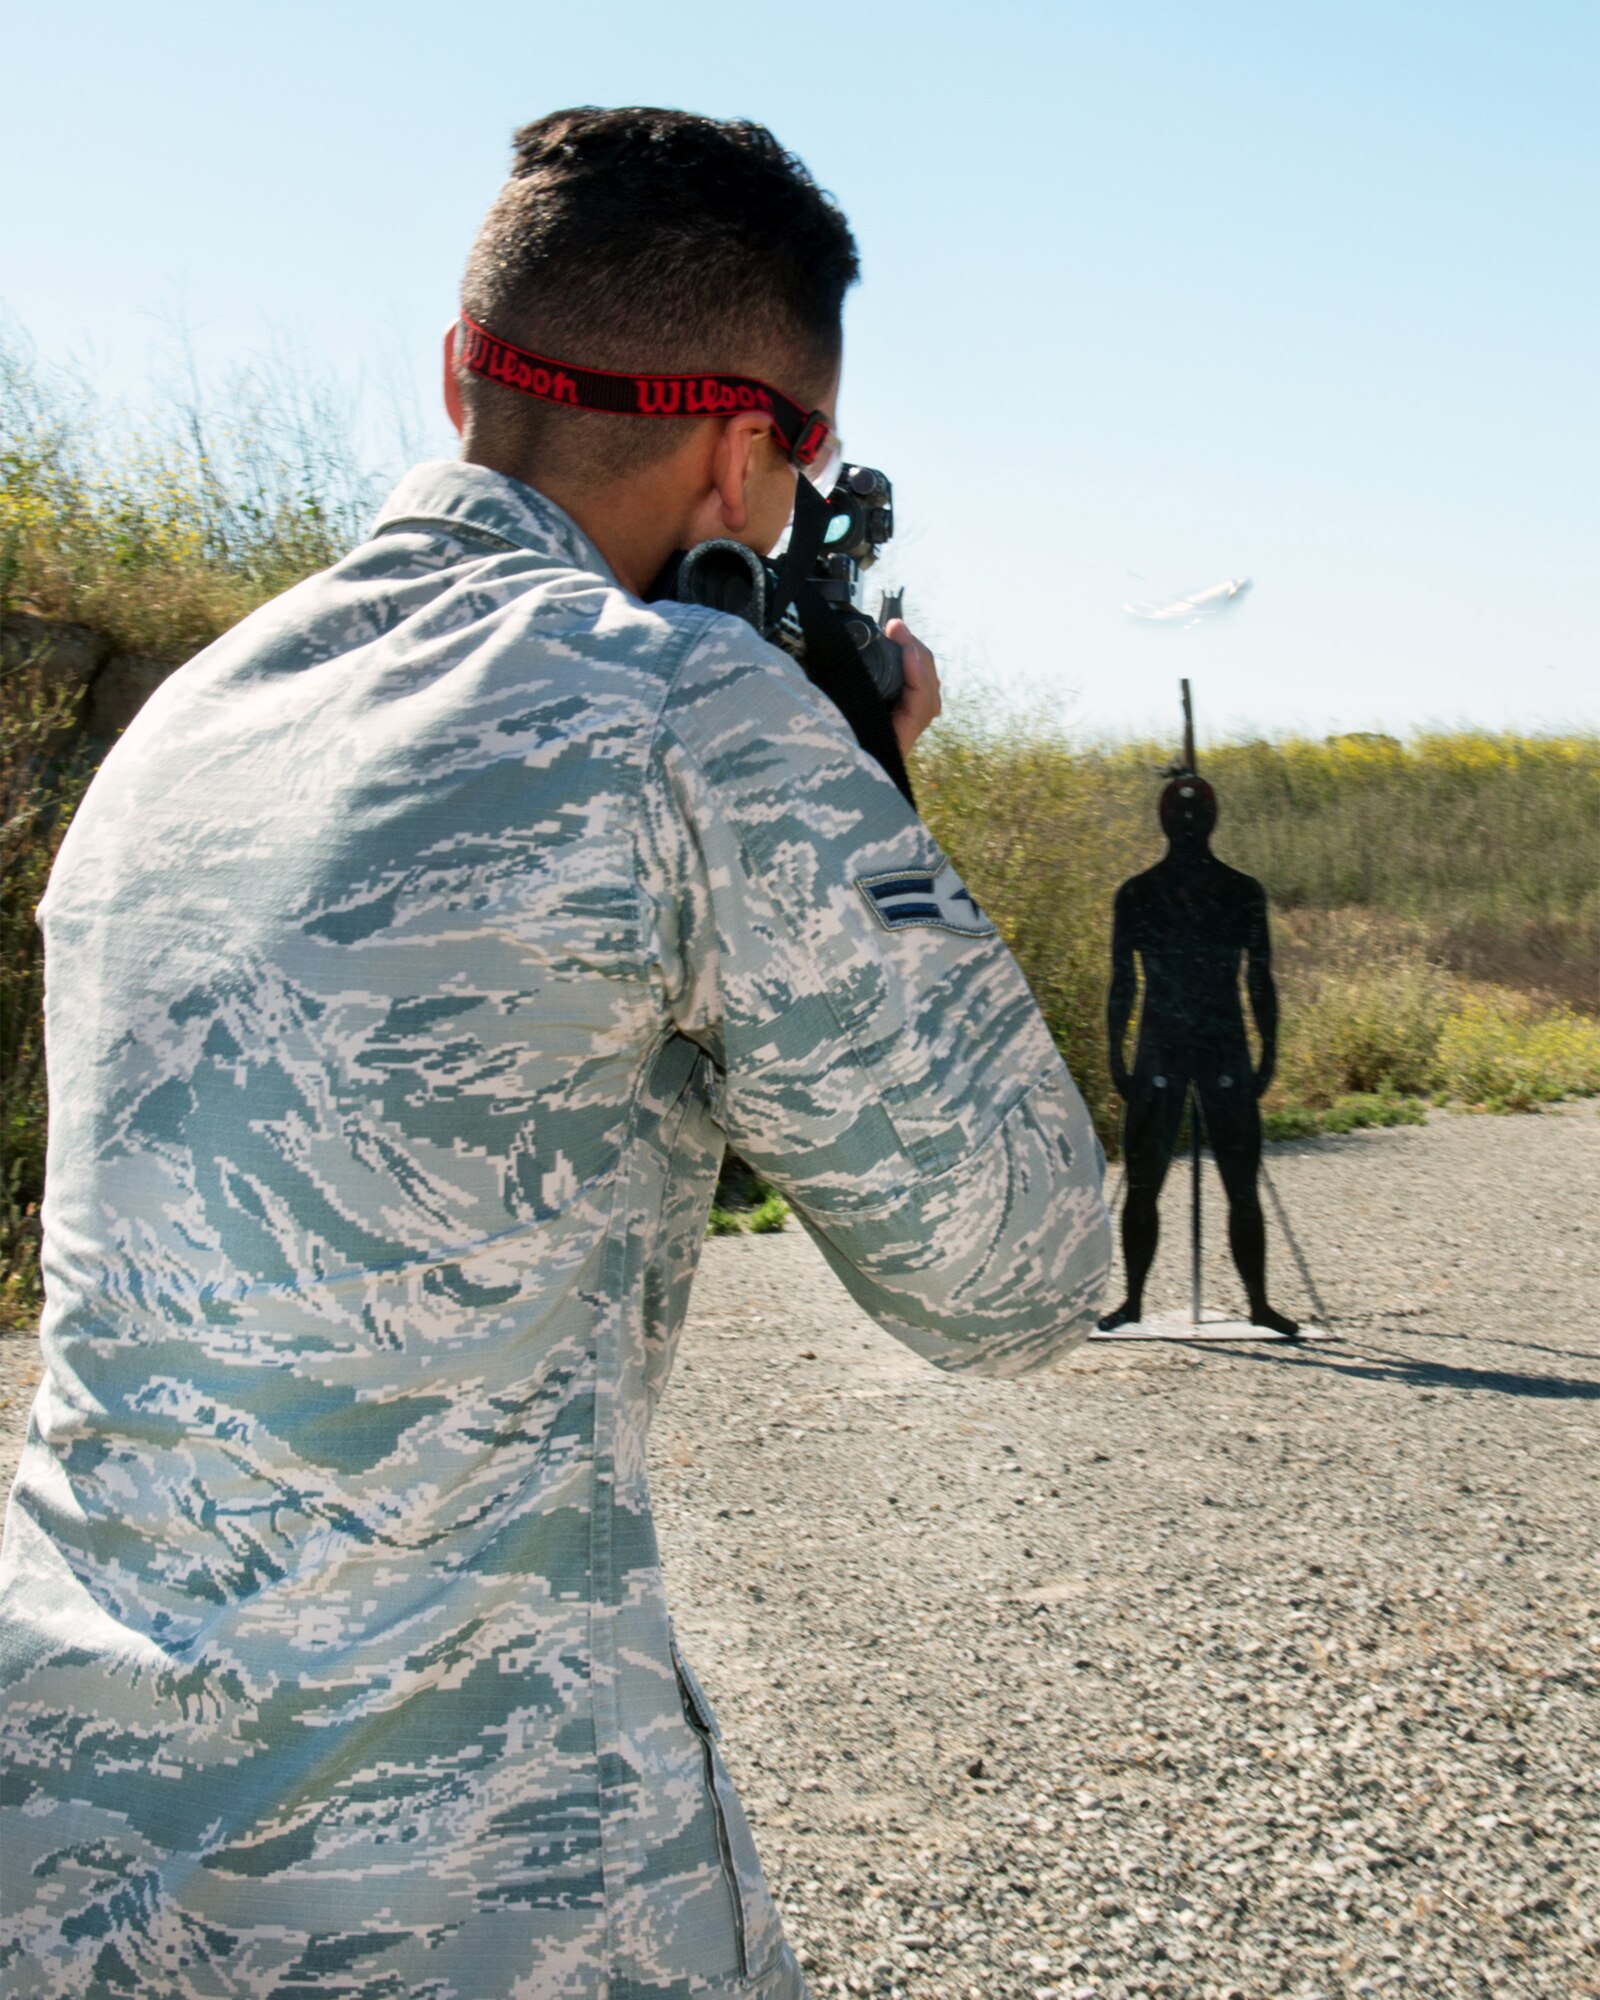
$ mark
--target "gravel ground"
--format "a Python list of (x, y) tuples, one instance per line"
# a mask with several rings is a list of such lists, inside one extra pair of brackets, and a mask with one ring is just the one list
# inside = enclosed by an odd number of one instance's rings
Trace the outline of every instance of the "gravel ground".
[[(857, 1313), (800, 1232), (709, 1242), (678, 1369), (654, 1437), (659, 1519), (680, 1632), (719, 1709), (726, 1749), (815, 1992), (977, 2000), (1292, 1995), (1600, 1996), (1600, 1550), (1593, 1493), (1600, 1397), (1600, 1122), (1590, 1104), (1521, 1120), (1434, 1116), (1427, 1126), (1271, 1148), (1268, 1162), (1335, 1324), (1317, 1345), (1091, 1343), (1056, 1372), (1020, 1385), (950, 1380), (921, 1365)], [(7, 1480), (36, 1360), (31, 1340), (0, 1339), (0, 1470)], [(1183, 1169), (1170, 1182), (1154, 1305), (1186, 1299)], [(1231, 1272), (1219, 1253), (1208, 1272), (1207, 1305), (1236, 1309)], [(1276, 1296), (1291, 1311), (1304, 1297), (1275, 1235)]]
[[(1271, 1148), (1268, 1165), (1336, 1326), (1317, 1346), (1094, 1343), (1028, 1385), (949, 1380), (918, 1363), (855, 1311), (802, 1234), (711, 1242), (654, 1446), (662, 1537), (680, 1631), (719, 1709), (725, 1746), (815, 1992), (921, 1996), (1538, 1995), (1600, 1994), (1600, 1593), (1594, 1488), (1600, 1395), (1600, 1123), (1591, 1104), (1520, 1120), (1435, 1116), (1427, 1126)], [(1170, 1180), (1157, 1305), (1186, 1299), (1186, 1173)], [(1237, 1310), (1236, 1282), (1220, 1253), (1209, 1270), (1207, 1306)], [(1279, 1303), (1300, 1302), (1293, 1264), (1274, 1241)]]

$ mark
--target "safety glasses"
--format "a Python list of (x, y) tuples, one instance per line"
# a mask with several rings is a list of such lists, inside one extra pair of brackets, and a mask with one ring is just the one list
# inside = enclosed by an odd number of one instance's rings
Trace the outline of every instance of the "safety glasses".
[(837, 431), (829, 427), (822, 447), (809, 463), (801, 464), (799, 460), (795, 461), (805, 477), (826, 497), (832, 493), (844, 465), (844, 449), (842, 439)]

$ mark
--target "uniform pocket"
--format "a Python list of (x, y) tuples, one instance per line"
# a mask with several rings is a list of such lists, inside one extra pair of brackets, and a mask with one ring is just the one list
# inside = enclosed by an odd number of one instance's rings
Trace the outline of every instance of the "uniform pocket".
[(686, 1718), (702, 1745), (707, 1788), (715, 1819), (724, 1868), (734, 1906), (740, 1974), (743, 1979), (763, 1973), (782, 1941), (781, 1927), (757, 1857), (752, 1834), (717, 1746), (720, 1730), (703, 1688), (682, 1654), (669, 1625), (671, 1653)]

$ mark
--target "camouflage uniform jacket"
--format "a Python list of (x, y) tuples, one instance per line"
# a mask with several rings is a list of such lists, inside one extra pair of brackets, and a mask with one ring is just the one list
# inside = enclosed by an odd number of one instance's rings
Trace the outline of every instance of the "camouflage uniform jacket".
[(6, 1523), (0, 1595), (0, 1735), (6, 1759), (0, 1980), (9, 1994), (603, 2000), (804, 1995), (696, 1683), (672, 1642), (646, 1482), (646, 1431), (669, 1371), (725, 1137), (785, 1192), (843, 1283), (877, 1321), (939, 1367), (1013, 1374), (1052, 1361), (1087, 1330), (1109, 1257), (1097, 1141), (1014, 962), (918, 821), (792, 664), (728, 616), (627, 596), (581, 531), (542, 495), (482, 468), (440, 463), (407, 475), (364, 546), (247, 619), (162, 686), (104, 764), (65, 842), (44, 904), (50, 1097), (43, 1377)]

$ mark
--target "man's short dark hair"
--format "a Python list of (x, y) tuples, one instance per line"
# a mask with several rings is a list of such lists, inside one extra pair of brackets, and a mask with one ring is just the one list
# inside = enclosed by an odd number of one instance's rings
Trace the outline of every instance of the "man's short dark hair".
[[(515, 134), (512, 173), (490, 209), (468, 260), (461, 301), (470, 317), (510, 342), (566, 362), (626, 371), (743, 373), (763, 378), (805, 405), (822, 395), (840, 356), (842, 298), (860, 270), (854, 238), (838, 206), (763, 126), (662, 109), (585, 107), (552, 113)], [(470, 420), (533, 469), (594, 481), (634, 471), (671, 452), (682, 440), (681, 426), (659, 420), (572, 411), (537, 402), (461, 371), (459, 378)]]

